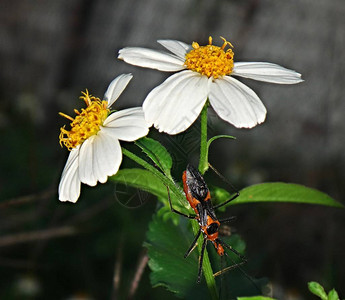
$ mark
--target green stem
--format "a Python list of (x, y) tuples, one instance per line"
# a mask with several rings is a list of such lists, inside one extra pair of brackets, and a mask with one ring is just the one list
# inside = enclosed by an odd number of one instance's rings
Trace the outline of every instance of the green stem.
[[(217, 300), (219, 299), (218, 292), (214, 276), (213, 277), (213, 272), (209, 258), (207, 250), (207, 248), (205, 248), (203, 262), (203, 266), (202, 268), (206, 283), (212, 300)], [(195, 236), (197, 234), (200, 227), (198, 223), (192, 220), (191, 219), (192, 228)], [(202, 234), (198, 240), (198, 244), (197, 245), (199, 256), (200, 256), (202, 246), (203, 242), (203, 236)]]
[(204, 106), (201, 112), (200, 118), (201, 122), (200, 143), (200, 156), (199, 165), (198, 169), (202, 175), (208, 170), (208, 154), (207, 133), (207, 111), (209, 104), (208, 100)]
[[(185, 198), (182, 192), (175, 184), (172, 180), (168, 178), (154, 167), (150, 164), (135, 154), (124, 148), (122, 148), (122, 153), (126, 156), (157, 176), (166, 186), (168, 186), (171, 192), (174, 193), (181, 203), (186, 203)], [(217, 300), (219, 299), (215, 281), (212, 270), (207, 251), (205, 248), (203, 263), (203, 272), (212, 300)], [(205, 138), (202, 138), (201, 147), (203, 148), (202, 153), (204, 153), (204, 161), (205, 159), (208, 167), (207, 158), (207, 108), (208, 104), (206, 104), (204, 108), (202, 113), (204, 116), (202, 119), (202, 127), (204, 127), (203, 131)], [(194, 234), (197, 234), (199, 227), (198, 223), (191, 219)], [(203, 239), (201, 236), (198, 241), (198, 250), (200, 255)], [(207, 171), (207, 168), (203, 170)], [(205, 126), (205, 122), (206, 124), (206, 129)]]
[[(199, 170), (201, 174), (204, 174), (207, 170), (209, 166), (208, 163), (208, 152), (207, 129), (207, 111), (209, 104), (208, 100), (201, 111), (201, 122), (200, 145), (200, 151)], [(205, 248), (204, 256), (203, 261), (203, 272), (207, 286), (209, 290), (212, 299), (214, 300), (219, 299), (215, 280), (213, 275), (213, 271), (210, 262), (207, 250), (207, 248)], [(200, 255), (204, 236), (202, 234), (198, 240), (198, 250)], [(192, 226), (194, 234), (198, 234), (197, 233), (200, 227), (196, 222), (192, 222)]]

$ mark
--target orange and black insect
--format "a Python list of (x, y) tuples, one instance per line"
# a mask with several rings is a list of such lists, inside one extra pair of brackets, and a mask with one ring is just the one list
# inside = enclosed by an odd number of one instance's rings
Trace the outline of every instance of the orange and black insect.
[(172, 206), (171, 200), (169, 195), (169, 200), (171, 211), (187, 218), (197, 220), (200, 228), (191, 245), (184, 256), (186, 258), (194, 249), (201, 232), (204, 238), (201, 252), (199, 260), (198, 278), (197, 281), (199, 283), (201, 278), (204, 253), (207, 241), (211, 241), (219, 256), (227, 255), (224, 249), (225, 247), (237, 255), (242, 261), (226, 269), (232, 269), (241, 265), (247, 261), (246, 258), (237, 251), (228, 245), (219, 238), (219, 228), (221, 223), (234, 221), (236, 217), (231, 217), (226, 219), (218, 220), (214, 210), (225, 205), (239, 196), (239, 192), (236, 192), (236, 194), (228, 200), (213, 207), (211, 199), (210, 192), (205, 181), (200, 173), (193, 166), (188, 165), (182, 176), (184, 192), (189, 203), (196, 215), (188, 215), (175, 210)]

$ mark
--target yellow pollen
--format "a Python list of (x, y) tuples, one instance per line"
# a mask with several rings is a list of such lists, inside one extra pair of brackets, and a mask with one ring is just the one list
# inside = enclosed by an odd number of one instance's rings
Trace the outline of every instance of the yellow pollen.
[[(193, 50), (186, 54), (184, 64), (187, 68), (191, 70), (215, 79), (220, 76), (231, 75), (233, 68), (233, 64), (234, 53), (231, 48), (233, 47), (231, 43), (225, 40), (225, 38), (221, 37), (224, 43), (221, 47), (216, 46), (212, 44), (212, 38), (210, 35), (209, 40), (209, 45), (204, 46), (200, 46), (196, 41), (192, 43)], [(225, 50), (226, 46), (232, 47)]]
[(99, 98), (93, 97), (86, 89), (86, 92), (82, 92), (82, 96), (80, 97), (86, 104), (86, 108), (81, 109), (81, 112), (75, 109), (74, 111), (77, 117), (73, 118), (65, 114), (60, 112), (59, 114), (72, 122), (70, 124), (71, 128), (69, 131), (65, 129), (65, 126), (61, 127), (61, 131), (59, 136), (60, 144), (61, 146), (65, 145), (67, 149), (71, 151), (72, 149), (81, 144), (88, 138), (93, 135), (96, 135), (104, 121), (107, 117), (110, 111), (107, 107), (108, 102), (104, 100), (102, 102)]

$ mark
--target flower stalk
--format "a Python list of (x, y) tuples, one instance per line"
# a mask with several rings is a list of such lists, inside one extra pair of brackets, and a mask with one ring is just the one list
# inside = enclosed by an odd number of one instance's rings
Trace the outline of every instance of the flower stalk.
[[(208, 100), (204, 106), (201, 112), (200, 118), (201, 122), (200, 139), (200, 153), (199, 166), (198, 168), (201, 174), (204, 175), (208, 168), (208, 151), (207, 128), (207, 111), (209, 104)], [(204, 256), (203, 261), (203, 272), (207, 286), (209, 290), (212, 299), (219, 299), (216, 285), (212, 269), (207, 250), (207, 248), (205, 248)], [(199, 232), (199, 226), (196, 222), (192, 222), (192, 228), (195, 235)], [(198, 251), (200, 256), (203, 241), (203, 236), (201, 235), (198, 241)]]
[(207, 101), (204, 106), (201, 112), (200, 117), (201, 122), (200, 139), (200, 156), (198, 169), (203, 176), (208, 169), (208, 151), (207, 130), (207, 110), (209, 105), (209, 101)]
[[(177, 187), (173, 181), (150, 164), (130, 151), (122, 147), (122, 153), (126, 156), (146, 169), (151, 172), (160, 179), (179, 200), (183, 203), (185, 200), (184, 196), (181, 190)], [(207, 124), (207, 111), (208, 103), (206, 103), (201, 114), (201, 151), (199, 166), (199, 170), (204, 174), (208, 168), (208, 157)], [(203, 261), (203, 272), (205, 279), (206, 283), (210, 293), (211, 299), (215, 300), (218, 299), (218, 293), (212, 269), (207, 251), (207, 249), (205, 249)], [(193, 232), (196, 235), (199, 229), (199, 225), (193, 219), (191, 221)], [(203, 241), (203, 237), (200, 236), (197, 248), (200, 256)]]

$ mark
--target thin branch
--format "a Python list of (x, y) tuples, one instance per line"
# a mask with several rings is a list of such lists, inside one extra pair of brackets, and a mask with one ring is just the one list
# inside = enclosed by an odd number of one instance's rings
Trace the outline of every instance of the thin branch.
[(51, 196), (55, 193), (56, 193), (55, 189), (51, 188), (49, 188), (49, 189), (42, 192), (15, 198), (10, 199), (3, 201), (0, 202), (0, 209), (9, 208), (7, 207), (19, 205), (36, 201), (41, 199), (45, 199)]
[(123, 258), (123, 236), (121, 236), (117, 254), (117, 256), (115, 264), (113, 282), (113, 292), (112, 299), (114, 300), (119, 299), (120, 282), (121, 278), (121, 273)]
[(44, 230), (40, 230), (28, 232), (21, 233), (10, 235), (4, 236), (0, 238), (0, 247), (6, 247), (11, 246), (22, 243), (35, 241), (60, 237), (66, 236), (73, 235), (77, 233), (77, 231), (74, 227), (66, 226), (65, 227), (55, 228)]
[(73, 224), (78, 223), (85, 222), (93, 218), (104, 211), (105, 210), (110, 209), (113, 205), (114, 207), (114, 200), (111, 196), (101, 200), (95, 204), (87, 208), (82, 210), (81, 212), (77, 214), (72, 216), (72, 217), (63, 221), (67, 224)]
[(147, 251), (146, 248), (142, 253), (139, 260), (136, 271), (131, 284), (128, 297), (128, 300), (133, 299), (134, 296), (137, 289), (143, 273), (146, 266), (148, 262), (148, 258)]

